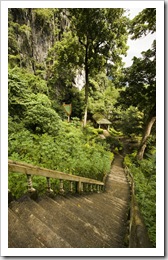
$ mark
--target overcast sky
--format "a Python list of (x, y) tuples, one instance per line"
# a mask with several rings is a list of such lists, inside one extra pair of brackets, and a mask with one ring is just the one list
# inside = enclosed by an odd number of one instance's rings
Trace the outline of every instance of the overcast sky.
[[(132, 65), (132, 59), (134, 56), (139, 57), (141, 56), (141, 52), (144, 51), (145, 51), (150, 48), (153, 41), (156, 37), (156, 34), (149, 34), (149, 35), (141, 37), (141, 38), (136, 40), (132, 40), (129, 38), (127, 43), (129, 47), (128, 51), (127, 52), (127, 57), (123, 57), (123, 61), (125, 62), (125, 67), (128, 67)], [(135, 16), (144, 9), (142, 8), (129, 8), (130, 11), (128, 12), (129, 16), (131, 19)]]

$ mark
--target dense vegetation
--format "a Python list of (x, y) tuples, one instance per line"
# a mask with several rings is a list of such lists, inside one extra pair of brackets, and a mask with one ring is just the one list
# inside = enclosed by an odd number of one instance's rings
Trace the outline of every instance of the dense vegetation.
[(129, 169), (133, 175), (134, 180), (135, 184), (135, 193), (137, 201), (144, 219), (145, 224), (148, 230), (149, 237), (153, 247), (156, 247), (156, 154), (154, 150), (149, 154), (148, 154), (146, 158), (138, 162), (136, 161), (135, 157), (135, 153), (126, 156), (124, 162), (127, 167), (129, 167)]
[[(134, 151), (134, 156), (126, 157), (125, 161), (134, 175), (136, 185), (137, 199), (145, 219), (153, 245), (155, 247), (155, 195), (156, 191), (155, 156), (155, 138), (156, 102), (155, 98), (156, 90), (156, 42), (154, 41), (150, 49), (142, 53), (142, 58), (134, 57), (132, 67), (125, 68), (121, 57), (127, 53), (127, 39), (129, 34), (136, 39), (148, 33), (154, 33), (156, 29), (155, 22), (156, 9), (145, 9), (132, 20), (128, 20), (124, 8), (110, 9), (55, 9), (51, 8), (41, 9), (13, 8), (9, 11), (8, 52), (9, 65), (8, 78), (8, 111), (9, 115), (8, 124), (9, 158), (13, 160), (26, 162), (48, 168), (95, 179), (102, 181), (105, 174), (109, 173), (114, 154), (123, 151), (123, 145), (119, 137), (130, 138), (138, 143), (139, 147)], [(15, 175), (9, 175), (9, 187), (18, 198), (26, 189), (26, 182), (17, 182), (18, 178), (24, 180), (25, 176)], [(109, 131), (110, 136), (102, 138), (103, 130), (98, 128), (95, 118), (106, 118), (112, 123)], [(63, 108), (63, 103), (72, 104), (71, 120), (67, 124), (67, 116)], [(38, 180), (35, 184), (37, 189), (42, 192), (45, 187), (43, 179), (33, 177)], [(77, 77), (83, 81), (82, 85), (78, 82)], [(53, 187), (57, 184), (52, 181)]]

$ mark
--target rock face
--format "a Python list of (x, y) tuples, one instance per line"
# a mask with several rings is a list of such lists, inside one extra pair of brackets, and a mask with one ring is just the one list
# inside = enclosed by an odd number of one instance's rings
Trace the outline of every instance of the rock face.
[(80, 90), (84, 87), (85, 83), (85, 74), (84, 69), (83, 71), (79, 72), (81, 71), (77, 71), (76, 74), (77, 74), (74, 80), (75, 84), (76, 87)]
[(58, 9), (46, 8), (10, 8), (9, 11), (9, 31), (8, 35), (9, 53), (9, 58), (10, 60), (15, 58), (15, 62), (19, 61), (21, 67), (26, 67), (35, 72), (38, 67), (46, 65), (46, 60), (49, 50), (53, 47), (55, 42), (59, 40), (63, 32), (65, 27), (68, 23), (67, 17), (63, 13), (63, 8), (60, 12)]
[[(50, 70), (46, 72), (47, 68), (54, 63), (49, 56), (49, 54), (56, 42), (60, 41), (64, 32), (69, 25), (69, 21), (67, 15), (67, 9), (57, 9), (47, 8), (43, 9), (37, 8), (10, 8), (9, 11), (9, 23), (8, 44), (9, 46), (8, 51), (10, 64), (13, 66), (17, 65), (22, 68), (26, 68), (36, 75), (41, 75), (40, 72), (42, 70), (44, 79), (50, 76)], [(80, 71), (76, 70), (76, 76), (74, 79), (74, 86), (81, 90), (85, 84), (85, 75), (84, 70)], [(57, 54), (54, 49), (54, 58)], [(53, 57), (53, 53), (51, 56)]]
[(94, 193), (79, 195), (70, 195), (62, 196), (58, 195), (52, 198), (45, 195), (41, 197), (36, 201), (31, 200), (30, 198), (26, 196), (19, 201), (14, 201), (9, 204), (9, 248), (16, 248), (72, 248), (121, 248), (129, 246), (126, 238), (128, 234), (128, 224), (127, 224), (129, 208), (130, 194), (129, 186), (122, 165), (123, 157), (117, 156), (114, 161), (111, 171), (106, 182), (106, 189), (104, 193)]

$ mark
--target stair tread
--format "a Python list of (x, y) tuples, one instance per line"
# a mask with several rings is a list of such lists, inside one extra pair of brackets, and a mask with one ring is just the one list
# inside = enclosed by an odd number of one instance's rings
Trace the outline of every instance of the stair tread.
[[(67, 225), (73, 229), (76, 233), (77, 235), (80, 231), (81, 232), (83, 241), (84, 240), (88, 243), (93, 247), (97, 247), (99, 243), (100, 244), (103, 244), (105, 248), (105, 246), (109, 246), (109, 245), (108, 241), (104, 240), (101, 233), (99, 233), (95, 226), (91, 224), (89, 224), (90, 219), (89, 218), (84, 218), (83, 212), (81, 213), (77, 213), (75, 209), (71, 210), (69, 210), (67, 206), (64, 207), (61, 205), (56, 201), (46, 197), (47, 198), (43, 198), (39, 203), (47, 210), (47, 208), (52, 208), (53, 209), (52, 213), (57, 215), (57, 220), (56, 218), (55, 223), (59, 221), (59, 225), (63, 232), (63, 230), (65, 230)], [(91, 241), (89, 243), (89, 239), (90, 237)], [(64, 226), (64, 223), (66, 223), (66, 226)]]
[[(59, 236), (50, 228), (32, 213), (31, 210), (28, 209), (25, 204), (21, 203), (13, 203), (11, 206), (11, 207), (14, 212), (21, 220), (26, 222), (26, 226), (28, 226), (34, 236), (40, 240), (45, 246), (49, 248), (56, 247), (60, 248), (65, 247), (66, 247), (70, 248), (71, 246)], [(39, 216), (43, 217), (42, 216), (41, 211), (39, 209)]]
[(124, 247), (124, 240), (127, 230), (127, 217), (129, 206), (130, 195), (129, 192), (129, 185), (122, 166), (123, 157), (117, 155), (112, 166), (111, 171), (107, 179), (105, 192), (101, 193), (91, 193), (79, 195), (75, 194), (70, 194), (62, 196), (58, 195), (51, 197), (44, 195), (35, 201), (26, 196), (19, 201), (14, 201), (9, 204), (9, 247), (27, 247), (68, 248), (119, 248)]
[(30, 248), (34, 247), (39, 248), (43, 248), (45, 247), (44, 244), (39, 241), (30, 231), (27, 226), (27, 225), (24, 224), (13, 211), (9, 208), (8, 211), (8, 232), (9, 242), (8, 247), (11, 248), (15, 247), (18, 248)]
[[(95, 205), (94, 203), (94, 215), (92, 206), (88, 205), (89, 204), (83, 205), (85, 204), (81, 196), (80, 199), (74, 202), (75, 197), (73, 198), (66, 198), (58, 199), (60, 200), (55, 199), (55, 202), (52, 202), (52, 203), (54, 207), (54, 203), (58, 203), (61, 202), (60, 208), (62, 211), (62, 207), (69, 215), (68, 211), (72, 216), (72, 212), (79, 217), (77, 218), (81, 217), (84, 222), (89, 226), (90, 224), (90, 228), (92, 227), (94, 231), (101, 234), (102, 237), (104, 233), (104, 239), (106, 236), (108, 241), (110, 233), (113, 237), (115, 242), (120, 241), (121, 241), (121, 237), (118, 233), (118, 228), (120, 228), (121, 220), (118, 224), (112, 215), (111, 213), (109, 216), (109, 212), (105, 211), (106, 210), (102, 211), (103, 204), (99, 209), (96, 210)], [(108, 227), (112, 227), (111, 231)]]

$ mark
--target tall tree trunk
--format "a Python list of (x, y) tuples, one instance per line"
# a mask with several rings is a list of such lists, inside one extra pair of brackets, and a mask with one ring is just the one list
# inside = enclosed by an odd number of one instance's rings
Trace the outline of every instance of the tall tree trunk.
[(144, 132), (140, 145), (137, 155), (137, 159), (140, 160), (142, 160), (144, 155), (145, 150), (147, 142), (147, 140), (151, 132), (152, 127), (156, 120), (156, 116), (153, 115), (152, 117), (153, 112), (152, 115), (150, 112), (150, 115), (147, 121)]
[(87, 114), (88, 104), (88, 100), (89, 84), (88, 78), (89, 74), (88, 61), (88, 45), (86, 45), (85, 60), (85, 104), (84, 119), (83, 126), (85, 127), (87, 123)]

